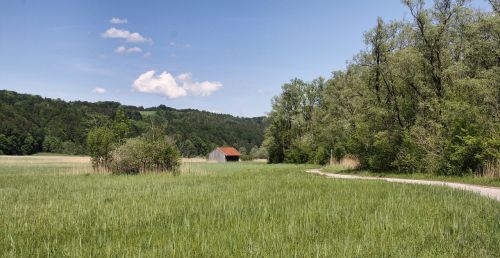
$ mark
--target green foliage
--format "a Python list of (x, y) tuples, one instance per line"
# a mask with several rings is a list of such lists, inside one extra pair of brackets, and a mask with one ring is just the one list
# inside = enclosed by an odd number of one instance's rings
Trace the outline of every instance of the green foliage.
[(42, 146), (44, 152), (61, 153), (63, 153), (62, 149), (62, 142), (59, 138), (52, 136), (46, 136), (44, 139)]
[(77, 144), (71, 141), (63, 141), (61, 145), (61, 152), (59, 153), (73, 155), (81, 154), (86, 152), (83, 146)]
[(273, 99), (273, 109), (269, 116), (269, 126), (266, 130), (266, 140), (263, 146), (268, 150), (270, 163), (290, 162), (295, 163), (305, 162), (309, 159), (311, 146), (306, 143), (311, 143), (311, 138), (308, 134), (313, 128), (313, 121), (315, 118), (314, 110), (321, 102), (321, 95), (324, 85), (324, 80), (320, 78), (310, 83), (306, 83), (299, 79), (295, 79), (282, 86), (283, 93), (279, 96)]
[(385, 22), (379, 17), (374, 28), (365, 34), (366, 50), (359, 53), (348, 65), (345, 71), (334, 71), (330, 79), (325, 81), (321, 78), (309, 83), (296, 79), (282, 86), (282, 94), (273, 100), (273, 109), (269, 116), (269, 126), (266, 131), (265, 145), (269, 151), (269, 162), (274, 163), (284, 162), (324, 164), (329, 151), (338, 159), (345, 155), (354, 155), (359, 159), (362, 168), (380, 171), (395, 171), (399, 173), (410, 173), (423, 172), (447, 175), (482, 174), (487, 170), (500, 175), (498, 136), (500, 132), (500, 62), (500, 18), (497, 12), (476, 11), (460, 0), (436, 0), (434, 6), (427, 9), (423, 0), (405, 0), (404, 3), (409, 9), (412, 20)]
[(240, 147), (238, 151), (240, 152), (240, 154), (244, 155), (248, 155), (249, 154), (246, 148), (244, 147)]
[(115, 132), (111, 129), (107, 127), (103, 126), (104, 127), (98, 127), (90, 130), (87, 136), (87, 144), (89, 153), (91, 157), (93, 166), (95, 170), (103, 169), (107, 168), (111, 160), (111, 153), (115, 146), (116, 141), (117, 141)]
[(240, 157), (241, 161), (249, 161), (253, 160), (253, 157), (251, 155), (247, 154), (242, 154)]
[(34, 138), (30, 135), (32, 134), (28, 134), (24, 139), (23, 141), (23, 145), (21, 147), (22, 154), (25, 155), (31, 154), (34, 152), (35, 146), (36, 143)]
[(133, 174), (151, 172), (170, 172), (177, 173), (180, 165), (180, 154), (174, 142), (166, 136), (158, 135), (154, 137), (152, 135), (129, 139), (122, 145), (112, 152), (112, 160), (110, 164), (110, 169), (112, 173), (119, 174)]
[(314, 162), (314, 163), (323, 165), (327, 164), (330, 160), (331, 156), (331, 154), (325, 147), (321, 146), (320, 145), (315, 153)]
[(20, 94), (10, 91), (0, 90), (0, 136), (0, 149), (4, 154), (13, 155), (30, 154), (43, 151), (71, 154), (89, 154), (87, 147), (87, 132), (96, 127), (109, 127), (115, 132), (117, 141), (123, 143), (126, 139), (140, 136), (153, 126), (163, 129), (165, 133), (173, 137), (182, 155), (187, 157), (204, 156), (218, 146), (232, 146), (250, 148), (255, 145), (261, 145), (263, 140), (264, 128), (266, 124), (263, 117), (251, 118), (243, 118), (189, 109), (185, 110), (178, 110), (161, 105), (157, 107), (147, 108), (121, 105), (116, 102), (101, 102), (93, 103), (77, 101), (69, 102), (25, 94)]
[(263, 146), (259, 147), (255, 146), (253, 146), (250, 152), (250, 157), (251, 155), (252, 159), (267, 159), (268, 157), (267, 151), (265, 147)]
[(196, 147), (191, 140), (187, 139), (187, 140), (179, 144), (179, 147), (180, 151), (184, 157), (188, 157), (188, 158), (197, 156), (198, 155), (198, 151)]
[(130, 131), (131, 127), (131, 123), (130, 119), (128, 119), (123, 108), (119, 108), (116, 113), (114, 118), (113, 125), (113, 130), (116, 136), (118, 141), (124, 141), (124, 140), (128, 135)]

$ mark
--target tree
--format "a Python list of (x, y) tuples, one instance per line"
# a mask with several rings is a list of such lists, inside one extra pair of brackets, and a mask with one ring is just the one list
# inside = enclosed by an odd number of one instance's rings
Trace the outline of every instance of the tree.
[(500, 0), (488, 0), (490, 4), (492, 7), (492, 9), (497, 13), (495, 14), (499, 14), (500, 12)]
[(181, 145), (180, 149), (182, 156), (187, 157), (194, 157), (198, 155), (198, 153), (196, 147), (191, 140), (188, 139)]
[(42, 146), (43, 151), (46, 152), (58, 153), (62, 153), (62, 142), (59, 138), (52, 136), (46, 136), (44, 139)]
[(114, 118), (113, 125), (113, 129), (115, 134), (118, 141), (123, 141), (127, 136), (130, 131), (131, 126), (131, 122), (130, 121), (127, 117), (125, 111), (121, 108), (119, 108), (116, 113)]
[(32, 134), (29, 134), (24, 138), (22, 148), (21, 146), (22, 154), (25, 155), (32, 154), (34, 150), (36, 144), (34, 138), (30, 135)]
[(433, 7), (427, 8), (424, 0), (404, 0), (412, 16), (410, 21), (394, 21), (387, 23), (377, 18), (376, 26), (365, 34), (366, 49), (357, 54), (343, 71), (334, 71), (329, 79), (323, 83), (319, 80), (306, 82), (296, 79), (282, 86), (282, 94), (273, 99), (264, 144), (269, 151), (269, 162), (325, 163), (330, 153), (338, 160), (347, 155), (358, 157), (362, 168), (403, 173), (424, 172), (461, 175), (470, 173), (483, 174), (500, 174), (500, 162), (497, 141), (500, 130), (500, 45), (500, 20), (496, 6), (498, 0), (490, 1), (495, 12), (476, 11), (466, 5), (467, 0), (435, 0)]
[(107, 168), (111, 159), (111, 152), (114, 148), (114, 144), (116, 143), (116, 136), (112, 129), (105, 127), (99, 127), (90, 130), (87, 137), (87, 142), (88, 150), (92, 160), (93, 168), (98, 171), (102, 168)]

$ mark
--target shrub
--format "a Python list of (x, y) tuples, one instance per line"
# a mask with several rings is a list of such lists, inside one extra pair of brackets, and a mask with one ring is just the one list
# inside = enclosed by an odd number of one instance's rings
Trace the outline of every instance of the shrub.
[(60, 153), (72, 155), (82, 154), (85, 153), (83, 147), (82, 147), (78, 144), (72, 141), (64, 141), (63, 143), (62, 141)]
[(253, 157), (250, 155), (246, 154), (242, 154), (241, 157), (240, 157), (242, 161), (249, 161), (253, 160)]
[(129, 139), (122, 145), (112, 152), (111, 157), (111, 162), (109, 166), (110, 171), (115, 174), (135, 174), (149, 172), (169, 172), (176, 173), (179, 171), (180, 163), (180, 154), (174, 142), (169, 138), (165, 136), (161, 137), (155, 137), (141, 136), (141, 137)]
[(250, 153), (250, 157), (251, 155), (252, 159), (267, 159), (268, 157), (267, 151), (265, 147), (263, 146), (259, 147), (255, 146), (251, 149)]
[(44, 139), (42, 146), (44, 152), (61, 153), (62, 151), (62, 142), (59, 138), (52, 136), (46, 136)]
[(321, 146), (317, 149), (315, 157), (315, 163), (319, 164), (324, 165), (328, 163), (330, 159), (330, 154), (325, 147)]
[(107, 168), (111, 159), (111, 151), (113, 150), (116, 139), (114, 132), (110, 128), (106, 127), (98, 127), (90, 130), (88, 134), (87, 139), (88, 150), (91, 157), (93, 166), (95, 170), (99, 170), (101, 168)]

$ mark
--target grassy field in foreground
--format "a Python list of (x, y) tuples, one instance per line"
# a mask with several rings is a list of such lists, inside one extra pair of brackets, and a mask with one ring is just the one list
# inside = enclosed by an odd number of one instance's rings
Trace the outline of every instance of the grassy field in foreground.
[(150, 174), (134, 176), (91, 175), (89, 165), (83, 157), (0, 157), (0, 257), (73, 256), (164, 256), (191, 257), (195, 256), (226, 257), (252, 256), (257, 257), (353, 257), (384, 256), (413, 257), (418, 256), (437, 257), (497, 257), (500, 252), (500, 203), (469, 192), (437, 187), (395, 184), (384, 182), (340, 180), (326, 180), (322, 177), (303, 173), (307, 166), (258, 164), (254, 163), (220, 164), (184, 163), (181, 176)]
[(345, 167), (338, 165), (329, 166), (322, 168), (322, 171), (325, 172), (356, 175), (363, 176), (383, 177), (396, 178), (426, 180), (442, 181), (462, 183), (487, 186), (500, 187), (500, 179), (488, 177), (481, 177), (472, 175), (462, 176), (444, 176), (427, 173), (420, 173), (406, 174), (398, 173), (376, 172), (364, 170), (355, 170)]

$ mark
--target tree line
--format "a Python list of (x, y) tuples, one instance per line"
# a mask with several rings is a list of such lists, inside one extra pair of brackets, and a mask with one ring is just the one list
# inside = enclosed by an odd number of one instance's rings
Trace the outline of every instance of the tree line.
[(359, 159), (361, 167), (379, 171), (395, 171), (403, 173), (430, 172), (450, 175), (500, 173), (500, 35), (499, 0), (491, 0), (492, 11), (473, 9), (466, 0), (435, 0), (432, 6), (426, 6), (424, 0), (403, 0), (411, 16), (410, 20), (388, 21), (378, 18), (375, 26), (364, 35), (366, 48), (353, 57), (344, 70), (334, 71), (329, 79), (319, 78), (310, 82), (294, 79), (282, 86), (282, 94), (274, 98), (265, 137), (265, 145), (269, 152), (269, 162), (317, 163), (325, 164), (332, 155), (336, 160), (348, 155), (354, 155)]
[(68, 102), (58, 99), (43, 98), (35, 95), (17, 93), (12, 91), (0, 90), (0, 154), (13, 155), (24, 155), (42, 152), (48, 152), (70, 154), (91, 154), (86, 139), (91, 128), (108, 127), (118, 134), (118, 138), (126, 139), (138, 137), (148, 132), (152, 124), (161, 129), (174, 143), (184, 157), (204, 156), (216, 147), (221, 146), (231, 146), (250, 150), (262, 144), (265, 125), (264, 117), (246, 118), (189, 109), (185, 110), (178, 110), (161, 105), (157, 107), (147, 108), (122, 105), (117, 102), (99, 102), (93, 103), (81, 101)]

